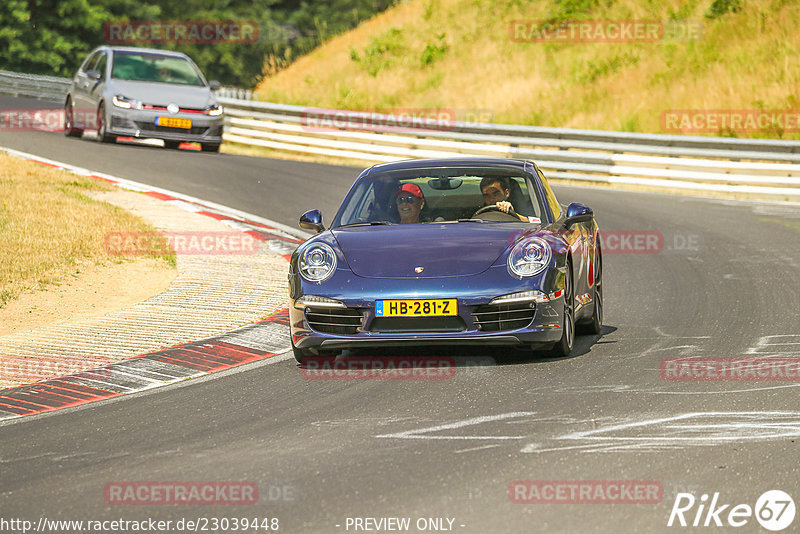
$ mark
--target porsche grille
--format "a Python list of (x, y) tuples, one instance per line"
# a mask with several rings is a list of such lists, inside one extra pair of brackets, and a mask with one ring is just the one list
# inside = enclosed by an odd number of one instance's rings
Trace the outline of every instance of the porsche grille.
[(528, 301), (517, 303), (494, 305), (483, 305), (478, 307), (473, 313), (473, 318), (478, 329), (482, 331), (498, 331), (513, 330), (527, 327), (533, 321), (535, 310)]
[(312, 308), (306, 309), (306, 319), (309, 325), (312, 329), (322, 333), (350, 335), (355, 334), (361, 326), (363, 318), (361, 313), (357, 309), (347, 308)]

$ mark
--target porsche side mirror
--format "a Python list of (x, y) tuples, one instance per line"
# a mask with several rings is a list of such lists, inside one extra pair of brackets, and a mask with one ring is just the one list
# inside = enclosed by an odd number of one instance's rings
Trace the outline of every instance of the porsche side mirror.
[(95, 81), (99, 81), (101, 77), (101, 75), (100, 71), (96, 70), (90, 70), (86, 72), (86, 76), (90, 79)]
[(592, 208), (580, 203), (574, 202), (568, 206), (564, 223), (564, 226), (568, 228), (573, 225), (579, 223), (590, 222), (594, 217)]
[(321, 212), (317, 208), (306, 212), (299, 218), (299, 226), (302, 228), (312, 230), (316, 233), (320, 233), (325, 229)]

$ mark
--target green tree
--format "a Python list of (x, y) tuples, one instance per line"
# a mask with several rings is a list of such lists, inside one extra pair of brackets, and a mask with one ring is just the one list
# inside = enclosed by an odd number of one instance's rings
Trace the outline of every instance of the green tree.
[(90, 4), (87, 0), (5, 0), (5, 6), (0, 11), (0, 67), (9, 70), (54, 75), (71, 76), (75, 63), (74, 58), (83, 56), (92, 46), (92, 35), (95, 42), (102, 39), (102, 24), (106, 16), (102, 7)]
[(103, 24), (114, 21), (167, 20), (226, 21), (239, 20), (255, 22), (259, 28), (259, 39), (253, 44), (186, 44), (166, 43), (143, 46), (182, 51), (192, 57), (209, 79), (216, 79), (227, 85), (252, 87), (263, 77), (265, 64), (269, 58), (278, 58), (277, 67), (284, 67), (295, 58), (309, 51), (331, 36), (350, 29), (363, 20), (392, 5), (396, 0), (330, 0), (325, 2), (270, 0), (128, 0), (5, 0), (0, 13), (0, 68), (27, 73), (72, 76), (82, 60), (91, 49), (104, 43)]

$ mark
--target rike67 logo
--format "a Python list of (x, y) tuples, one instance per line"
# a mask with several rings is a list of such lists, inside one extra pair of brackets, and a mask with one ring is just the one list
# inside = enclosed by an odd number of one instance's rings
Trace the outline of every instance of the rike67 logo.
[(753, 508), (748, 504), (732, 505), (721, 500), (719, 492), (715, 492), (709, 501), (709, 494), (703, 494), (698, 500), (692, 493), (677, 493), (667, 524), (668, 527), (676, 526), (709, 527), (741, 527), (750, 523), (753, 516), (764, 529), (771, 531), (782, 531), (793, 523), (796, 512), (796, 506), (791, 496), (782, 490), (770, 490), (763, 493), (757, 500)]

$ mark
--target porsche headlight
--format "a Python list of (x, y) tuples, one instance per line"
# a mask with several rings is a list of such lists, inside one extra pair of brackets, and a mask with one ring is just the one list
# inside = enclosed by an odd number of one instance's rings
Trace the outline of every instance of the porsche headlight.
[(507, 264), (510, 273), (519, 277), (529, 277), (534, 276), (540, 273), (546, 268), (550, 261), (551, 257), (551, 250), (547, 242), (540, 238), (536, 237), (531, 237), (522, 240), (514, 246), (508, 257)]
[(300, 253), (298, 261), (298, 268), (299, 272), (304, 279), (310, 282), (319, 283), (329, 278), (335, 270), (337, 262), (335, 253), (329, 245), (322, 243), (317, 243), (308, 247)]

